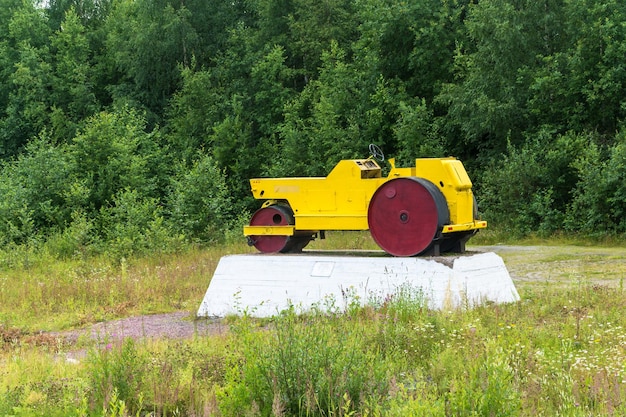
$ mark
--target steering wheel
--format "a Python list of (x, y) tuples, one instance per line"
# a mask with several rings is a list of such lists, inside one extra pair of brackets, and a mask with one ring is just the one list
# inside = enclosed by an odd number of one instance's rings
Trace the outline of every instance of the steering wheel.
[(373, 158), (374, 158), (380, 161), (384, 161), (384, 154), (380, 147), (373, 143), (369, 145), (369, 151)]

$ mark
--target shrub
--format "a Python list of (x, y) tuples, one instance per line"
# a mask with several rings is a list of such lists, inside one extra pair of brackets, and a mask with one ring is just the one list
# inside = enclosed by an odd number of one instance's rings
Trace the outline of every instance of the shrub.
[(75, 211), (72, 215), (72, 222), (64, 229), (55, 233), (51, 233), (46, 240), (43, 246), (51, 255), (57, 259), (69, 259), (76, 256), (82, 256), (91, 251), (93, 243), (97, 242), (96, 236), (94, 236), (95, 228), (92, 220), (88, 218), (83, 212)]
[(127, 189), (114, 197), (112, 205), (101, 208), (98, 219), (106, 250), (117, 259), (135, 254), (142, 254), (148, 252), (165, 252), (178, 246), (183, 237), (173, 232), (164, 225), (162, 210), (156, 199), (140, 196), (136, 190)]
[(611, 146), (604, 148), (595, 143), (590, 143), (578, 157), (573, 165), (580, 179), (573, 194), (573, 200), (567, 214), (567, 227), (572, 230), (579, 230), (592, 235), (609, 232), (622, 234), (626, 232), (626, 131), (622, 130), (616, 138), (616, 143)]
[(22, 155), (15, 160), (4, 165), (0, 171), (0, 239), (1, 243), (25, 243), (36, 238), (36, 235), (46, 235), (50, 230), (63, 228), (70, 219), (71, 208), (67, 203), (65, 198), (69, 191), (68, 179), (72, 171), (70, 158), (65, 148), (54, 146), (44, 134), (29, 143)]
[(164, 178), (169, 171), (167, 156), (158, 146), (161, 136), (157, 129), (150, 133), (146, 132), (146, 119), (133, 110), (125, 108), (116, 112), (110, 113), (104, 112), (90, 118), (83, 132), (76, 136), (70, 146), (71, 154), (76, 167), (76, 182), (84, 188), (86, 210), (90, 213), (96, 213), (103, 207), (110, 205), (114, 197), (124, 190), (131, 189), (136, 190), (140, 198), (160, 198), (163, 186)]
[(432, 111), (428, 109), (425, 100), (423, 100), (414, 106), (404, 103), (399, 103), (400, 117), (394, 127), (394, 133), (397, 138), (398, 144), (400, 151), (398, 155), (398, 166), (413, 166), (415, 158), (426, 157), (442, 157), (445, 153), (443, 145), (433, 127), (433, 116)]
[(183, 165), (178, 168), (179, 173), (172, 183), (171, 191), (167, 201), (170, 214), (170, 219), (173, 229), (178, 230), (189, 238), (196, 240), (205, 241), (223, 237), (231, 204), (231, 199), (226, 184), (224, 173), (220, 171), (212, 157), (208, 155), (200, 155), (189, 171)]
[(479, 206), (484, 212), (484, 217), (495, 224), (504, 226), (509, 230), (524, 234), (535, 231), (546, 234), (563, 228), (565, 213), (572, 199), (572, 191), (577, 183), (580, 172), (573, 168), (571, 163), (582, 150), (589, 139), (584, 135), (568, 134), (555, 137), (550, 131), (542, 131), (519, 148), (509, 144), (507, 153), (487, 167), (477, 182), (477, 191)]

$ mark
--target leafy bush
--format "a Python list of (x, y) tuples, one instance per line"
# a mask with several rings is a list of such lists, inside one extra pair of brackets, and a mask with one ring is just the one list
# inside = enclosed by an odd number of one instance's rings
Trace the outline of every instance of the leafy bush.
[(487, 167), (482, 176), (476, 181), (479, 206), (484, 212), (484, 217), (495, 224), (505, 227), (509, 230), (523, 234), (535, 231), (546, 234), (563, 228), (565, 214), (572, 199), (571, 191), (573, 184), (577, 183), (580, 173), (571, 166), (571, 162), (582, 150), (589, 139), (586, 135), (571, 134), (555, 136), (548, 131), (543, 131), (520, 147), (509, 144), (507, 154)]
[(432, 111), (428, 109), (424, 99), (421, 102), (414, 106), (400, 102), (400, 118), (394, 127), (394, 132), (397, 138), (399, 148), (398, 161), (398, 166), (410, 166), (414, 165), (414, 159), (422, 157), (442, 157), (445, 153), (444, 148), (441, 142), (441, 137), (436, 134), (433, 127), (433, 118)]
[(70, 147), (71, 153), (76, 166), (76, 182), (87, 191), (85, 204), (89, 213), (97, 213), (101, 208), (109, 205), (114, 197), (124, 190), (133, 189), (143, 198), (159, 198), (164, 188), (164, 179), (170, 170), (167, 158), (158, 145), (161, 133), (156, 129), (150, 133), (146, 132), (147, 124), (145, 118), (132, 109), (123, 108), (114, 112), (103, 112), (91, 118), (83, 131), (75, 137)]
[(98, 220), (106, 247), (106, 251), (118, 259), (135, 254), (143, 254), (149, 251), (161, 253), (177, 247), (176, 242), (182, 241), (182, 236), (173, 232), (164, 223), (161, 209), (156, 199), (143, 197), (135, 190), (127, 189), (114, 197), (111, 206), (101, 208)]
[(201, 155), (188, 171), (183, 165), (178, 168), (179, 173), (173, 181), (168, 204), (170, 215), (170, 221), (174, 229), (193, 239), (205, 241), (213, 239), (218, 239), (223, 236), (231, 205), (231, 199), (226, 184), (224, 173), (220, 171), (212, 157), (208, 155)]
[(68, 259), (77, 256), (83, 256), (93, 251), (94, 249), (93, 245), (98, 241), (98, 237), (96, 236), (94, 222), (86, 217), (83, 212), (77, 211), (72, 214), (72, 221), (65, 229), (50, 234), (43, 245), (44, 249), (57, 259)]
[(607, 147), (603, 147), (595, 143), (590, 143), (572, 165), (576, 168), (580, 180), (575, 189), (572, 203), (568, 211), (567, 222), (567, 228), (574, 230), (579, 230), (591, 235), (604, 234), (608, 232), (620, 234), (626, 233), (626, 131), (622, 130), (618, 134), (616, 144)]
[(44, 236), (52, 229), (63, 229), (69, 220), (72, 208), (66, 201), (66, 197), (70, 192), (68, 179), (73, 173), (72, 163), (66, 148), (55, 146), (43, 135), (37, 139), (30, 142), (24, 153), (14, 160), (4, 165), (0, 171), (0, 219), (0, 241), (4, 243), (24, 243), (35, 239), (36, 235)]

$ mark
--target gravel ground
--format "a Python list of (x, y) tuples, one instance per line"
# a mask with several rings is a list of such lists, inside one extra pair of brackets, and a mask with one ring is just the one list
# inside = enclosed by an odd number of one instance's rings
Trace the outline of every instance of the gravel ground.
[(79, 338), (88, 337), (95, 340), (108, 341), (118, 341), (130, 337), (134, 339), (161, 338), (181, 339), (227, 332), (227, 327), (220, 319), (196, 319), (192, 312), (180, 311), (175, 313), (147, 315), (132, 317), (94, 324), (88, 328), (50, 334), (64, 338), (70, 342), (76, 342)]
[[(118, 343), (127, 338), (138, 340), (143, 339), (190, 339), (197, 336), (202, 336), (220, 334), (227, 332), (229, 327), (219, 319), (195, 319), (194, 313), (182, 311), (172, 313), (137, 316), (95, 324), (87, 328), (68, 331), (47, 333), (46, 337), (65, 340), (70, 346), (84, 338), (89, 338), (97, 342), (103, 347), (112, 343)], [(65, 360), (69, 363), (78, 363), (87, 356), (87, 349), (71, 349), (58, 355), (59, 359)]]

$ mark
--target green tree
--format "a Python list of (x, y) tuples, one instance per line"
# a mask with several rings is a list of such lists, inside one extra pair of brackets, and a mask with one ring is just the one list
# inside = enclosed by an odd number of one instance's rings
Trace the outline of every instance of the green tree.
[(225, 105), (224, 101), (225, 89), (222, 84), (217, 82), (217, 78), (211, 69), (195, 71), (188, 68), (182, 70), (182, 87), (174, 94), (167, 112), (167, 118), (169, 130), (167, 137), (171, 148), (179, 157), (190, 164), (199, 149), (209, 151), (211, 144), (209, 139), (214, 125), (225, 117)]
[(530, 109), (538, 125), (550, 124), (560, 129), (572, 129), (578, 131), (597, 131), (603, 134), (613, 136), (625, 115), (623, 101), (626, 85), (626, 72), (622, 65), (623, 57), (626, 52), (626, 5), (618, 1), (590, 1), (566, 2), (562, 12), (567, 18), (561, 35), (568, 41), (563, 47), (552, 54), (544, 56), (542, 66), (535, 75), (531, 89), (532, 95), (529, 101)]
[(214, 126), (209, 139), (211, 143), (212, 154), (219, 166), (225, 172), (228, 189), (233, 195), (233, 205), (231, 209), (235, 213), (250, 209), (254, 206), (254, 201), (250, 194), (249, 179), (259, 176), (268, 164), (268, 156), (272, 155), (272, 149), (264, 138), (258, 138), (253, 135), (252, 125), (244, 113), (244, 109), (238, 97), (234, 96), (232, 103), (232, 116), (228, 116)]
[(285, 65), (286, 58), (284, 49), (279, 46), (274, 46), (252, 66), (250, 75), (253, 88), (253, 102), (251, 110), (251, 117), (255, 120), (260, 136), (275, 138), (279, 125), (283, 120), (283, 112), (285, 104), (294, 96), (295, 91), (287, 86), (295, 79), (294, 71)]
[[(323, 54), (319, 78), (310, 82), (303, 91), (285, 107), (285, 121), (281, 127), (281, 162), (275, 166), (273, 174), (292, 175), (326, 175), (340, 159), (367, 157), (369, 143), (381, 144), (389, 156), (398, 156), (399, 146), (407, 146), (411, 140), (419, 141), (419, 132), (409, 132), (402, 111), (402, 104), (413, 101), (396, 82), (390, 82), (380, 75), (374, 78), (367, 68), (363, 69), (358, 63), (350, 62), (343, 50), (333, 42), (329, 51)], [(404, 127), (395, 125), (404, 122)], [(402, 143), (397, 139), (401, 136)]]
[(73, 208), (67, 199), (71, 194), (71, 177), (74, 170), (70, 156), (65, 146), (55, 147), (47, 136), (43, 135), (29, 142), (22, 154), (14, 160), (5, 164), (0, 171), (0, 218), (0, 242), (4, 244), (9, 243), (24, 243), (40, 237), (46, 237), (52, 231), (63, 230), (69, 223)]
[(48, 0), (46, 10), (49, 19), (49, 24), (52, 30), (56, 31), (61, 29), (61, 25), (66, 18), (66, 14), (71, 10), (77, 15), (82, 25), (89, 28), (96, 29), (103, 23), (111, 9), (112, 4), (112, 0)]
[(284, 48), (291, 48), (293, 45), (289, 42), (290, 36), (290, 29), (289, 24), (290, 18), (293, 14), (296, 6), (294, 0), (258, 0), (252, 3), (254, 4), (253, 9), (256, 16), (256, 25), (258, 29), (256, 41), (260, 44), (269, 45), (273, 44), (282, 46)]
[(624, 234), (626, 229), (626, 135), (623, 129), (618, 132), (615, 144), (607, 146), (598, 143), (597, 139), (589, 142), (585, 148), (581, 150), (572, 164), (580, 178), (572, 194), (573, 198), (567, 212), (567, 229), (581, 231), (588, 234), (601, 236), (607, 233)]
[(126, 0), (115, 3), (108, 17), (105, 27), (107, 34), (106, 45), (109, 58), (118, 72), (117, 85), (109, 86), (115, 101), (142, 106), (153, 113), (156, 121), (158, 121), (167, 102), (179, 86), (180, 78), (180, 65), (186, 66), (190, 64), (192, 56), (188, 45), (194, 42), (197, 36), (189, 22), (189, 10), (179, 2), (143, 0), (137, 1)]
[(12, 21), (13, 15), (22, 5), (22, 0), (1, 0), (0, 3), (0, 118), (5, 117), (5, 111), (9, 98), (9, 93), (11, 90), (11, 83), (9, 79), (14, 70), (14, 65), (18, 58), (18, 53), (16, 49), (16, 39), (10, 36), (10, 22)]
[(368, 94), (359, 88), (358, 80), (353, 77), (352, 67), (346, 61), (345, 52), (339, 48), (338, 44), (333, 41), (330, 51), (324, 53), (319, 79), (311, 81), (297, 98), (286, 107), (285, 122), (281, 128), (283, 138), (282, 149), (283, 160), (277, 169), (287, 175), (310, 175), (319, 176), (326, 175), (339, 159), (356, 157), (367, 149), (367, 139), (360, 136), (362, 119), (358, 107), (362, 94)]
[(75, 135), (77, 128), (83, 120), (95, 113), (98, 109), (98, 104), (93, 89), (93, 82), (91, 78), (91, 70), (89, 58), (90, 54), (90, 46), (85, 33), (86, 29), (81, 23), (78, 16), (71, 8), (67, 13), (60, 28), (54, 35), (52, 39), (52, 46), (55, 50), (55, 67), (52, 98), (54, 115), (52, 121), (55, 133), (59, 139), (67, 141)]
[(359, 13), (363, 22), (360, 28), (362, 43), (375, 52), (380, 73), (388, 80), (398, 79), (402, 82), (409, 95), (425, 98), (430, 105), (434, 97), (439, 92), (442, 83), (453, 82), (453, 60), (456, 46), (464, 43), (466, 38), (463, 17), (467, 13), (467, 0), (456, 0), (443, 2), (436, 0), (422, 0), (411, 2), (376, 0), (370, 0), (360, 5)]
[(559, 28), (560, 0), (548, 0), (530, 3), (517, 0), (493, 0), (472, 4), (465, 22), (469, 37), (468, 44), (460, 44), (455, 57), (455, 71), (459, 81), (445, 85), (438, 98), (439, 102), (447, 107), (447, 123), (451, 131), (448, 141), (451, 148), (464, 155), (480, 153), (488, 158), (504, 151), (508, 140), (515, 144), (524, 142), (523, 132), (529, 128), (529, 114), (526, 104), (528, 100), (533, 71), (543, 64), (538, 57), (553, 52), (555, 48), (554, 42), (559, 43), (559, 37), (554, 34), (553, 22)]
[(172, 182), (172, 189), (168, 197), (168, 205), (172, 227), (189, 238), (205, 241), (223, 238), (223, 232), (230, 214), (232, 201), (230, 193), (227, 187), (225, 177), (211, 156), (199, 154), (189, 170), (186, 164), (181, 164)]
[(565, 214), (573, 200), (572, 189), (581, 177), (581, 172), (573, 167), (572, 163), (580, 154), (584, 154), (590, 139), (588, 135), (571, 132), (561, 135), (545, 130), (531, 137), (522, 145), (517, 147), (510, 144), (506, 154), (491, 163), (477, 179), (477, 192), (479, 204), (487, 219), (512, 231), (523, 234), (535, 231), (549, 233), (564, 228)]
[(242, 204), (242, 210), (251, 203), (248, 179), (260, 175), (273, 163), (276, 156), (275, 146), (279, 140), (278, 130), (283, 118), (283, 106), (293, 95), (294, 71), (286, 65), (285, 51), (278, 45), (257, 50), (254, 46), (253, 29), (238, 27), (231, 34), (229, 41), (230, 48), (216, 59), (216, 66), (199, 70), (183, 69), (183, 86), (174, 97), (168, 110), (170, 130), (168, 137), (173, 149), (181, 159), (189, 163), (194, 160), (198, 150), (211, 154), (219, 167), (226, 173), (229, 188), (235, 197), (235, 205)]
[(24, 1), (19, 4), (8, 4), (3, 13), (12, 12), (7, 23), (0, 23), (5, 37), (0, 39), (0, 62), (4, 67), (0, 70), (4, 78), (0, 82), (0, 102), (4, 104), (0, 110), (0, 157), (14, 156), (29, 140), (37, 135), (49, 122), (50, 102), (48, 92), (52, 85), (50, 57), (48, 45), (50, 33), (45, 14), (30, 1)]
[(231, 1), (213, 0), (185, 0), (184, 5), (188, 12), (187, 19), (195, 34), (195, 38), (189, 37), (184, 45), (187, 57), (194, 57), (200, 66), (215, 66), (214, 58), (228, 49), (228, 41), (232, 30), (237, 26), (250, 27), (257, 23), (256, 15), (252, 12), (251, 0), (235, 0)]
[(72, 141), (70, 149), (76, 168), (76, 180), (80, 187), (87, 190), (86, 208), (88, 213), (96, 213), (103, 207), (107, 207), (111, 205), (115, 196), (127, 189), (137, 191), (139, 199), (150, 198), (160, 198), (163, 194), (165, 180), (170, 172), (167, 158), (159, 146), (160, 133), (157, 129), (146, 133), (146, 119), (133, 110), (125, 109), (113, 113), (103, 112), (90, 118), (85, 127)]
[(25, 43), (21, 48), (19, 61), (15, 65), (15, 70), (9, 77), (12, 87), (9, 94), (5, 117), (0, 123), (0, 155), (6, 157), (13, 156), (26, 144), (28, 140), (34, 137), (49, 124), (50, 107), (49, 94), (52, 83), (52, 70), (47, 52), (35, 48)]
[(424, 157), (441, 157), (445, 156), (445, 152), (443, 142), (441, 136), (436, 130), (433, 120), (433, 112), (427, 106), (424, 100), (413, 105), (403, 102), (399, 103), (400, 111), (400, 116), (398, 121), (394, 126), (394, 132), (398, 142), (398, 161), (399, 165), (412, 166), (415, 158)]
[(287, 16), (290, 36), (289, 42), (299, 62), (295, 63), (296, 67), (304, 70), (305, 80), (313, 77), (322, 63), (322, 53), (330, 48), (331, 42), (336, 42), (339, 47), (345, 50), (349, 50), (350, 45), (357, 37), (357, 29), (359, 22), (354, 19), (358, 16), (354, 2), (349, 0), (327, 0), (323, 2), (313, 2), (305, 0), (293, 0), (294, 4), (293, 12)]

